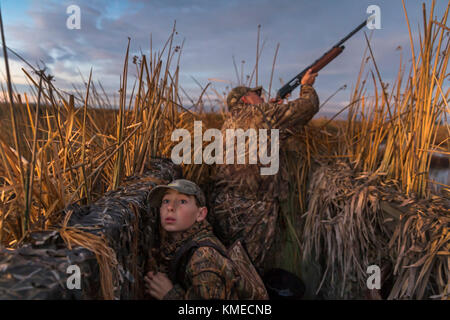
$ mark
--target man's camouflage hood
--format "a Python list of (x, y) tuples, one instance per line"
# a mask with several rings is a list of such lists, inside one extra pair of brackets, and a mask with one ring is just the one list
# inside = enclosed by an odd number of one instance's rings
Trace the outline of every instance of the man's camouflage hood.
[(246, 94), (251, 91), (255, 92), (259, 95), (261, 95), (262, 91), (262, 87), (260, 86), (253, 88), (251, 88), (243, 86), (240, 86), (233, 88), (229, 93), (227, 97), (227, 104), (229, 111), (230, 111), (239, 104), (239, 100)]

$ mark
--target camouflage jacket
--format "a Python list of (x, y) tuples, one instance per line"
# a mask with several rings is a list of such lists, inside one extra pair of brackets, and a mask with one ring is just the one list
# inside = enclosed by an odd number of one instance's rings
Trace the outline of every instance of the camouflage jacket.
[[(186, 265), (185, 275), (183, 283), (174, 283), (172, 289), (164, 296), (163, 300), (177, 300), (218, 299), (222, 300), (239, 299), (234, 288), (234, 283), (236, 280), (236, 274), (231, 261), (224, 257), (215, 249), (211, 247), (199, 247), (193, 254), (191, 258)], [(214, 243), (226, 253), (226, 249), (213, 233), (211, 227), (205, 219), (201, 224), (196, 223), (197, 227), (190, 231), (188, 236), (175, 247), (179, 248), (185, 241), (193, 240), (198, 242), (207, 241)]]
[[(289, 137), (298, 133), (303, 129), (304, 125), (308, 123), (319, 110), (319, 100), (315, 90), (311, 85), (302, 85), (299, 98), (285, 104), (263, 103), (258, 105), (240, 106), (233, 108), (231, 117), (225, 121), (222, 127), (222, 134), (225, 138), (227, 129), (241, 129), (245, 131), (251, 128), (256, 129), (268, 129), (267, 134), (267, 141), (271, 141), (271, 129), (279, 129), (279, 144), (280, 150), (286, 147)], [(255, 198), (256, 195), (264, 195), (265, 199), (272, 200), (280, 195), (286, 194), (285, 184), (280, 181), (286, 181), (286, 173), (281, 170), (275, 175), (261, 175), (260, 168), (269, 166), (260, 163), (260, 161), (256, 164), (249, 164), (249, 149), (247, 140), (245, 151), (246, 164), (237, 164), (237, 159), (235, 158), (234, 164), (223, 164), (217, 165), (216, 174), (218, 182), (217, 186), (225, 188), (224, 191), (231, 190), (238, 195), (250, 199)], [(280, 152), (280, 168), (282, 168), (282, 155)], [(270, 142), (267, 142), (267, 148), (270, 148)], [(258, 149), (261, 145), (258, 139)], [(237, 147), (235, 143), (235, 155)]]
[[(258, 105), (240, 106), (232, 108), (232, 115), (224, 124), (222, 128), (222, 135), (226, 137), (226, 129), (241, 129), (245, 131), (251, 128), (256, 129), (268, 129), (267, 136), (268, 141), (267, 148), (271, 145), (271, 136), (270, 129), (279, 129), (279, 171), (273, 175), (261, 175), (260, 167), (265, 166), (259, 161), (255, 164), (249, 164), (249, 147), (247, 142), (245, 150), (246, 164), (221, 164), (216, 166), (216, 183), (213, 197), (212, 211), (208, 216), (209, 221), (213, 224), (215, 233), (225, 245), (229, 245), (236, 239), (242, 239), (251, 260), (256, 268), (261, 272), (264, 268), (266, 258), (272, 247), (277, 229), (279, 202), (284, 200), (289, 194), (289, 175), (285, 161), (288, 160), (284, 153), (288, 146), (288, 139), (303, 129), (304, 125), (309, 122), (319, 109), (319, 99), (313, 87), (309, 85), (303, 85), (301, 89), (300, 98), (285, 104), (262, 103)], [(262, 146), (258, 140), (258, 149)], [(235, 154), (237, 148), (235, 143)]]

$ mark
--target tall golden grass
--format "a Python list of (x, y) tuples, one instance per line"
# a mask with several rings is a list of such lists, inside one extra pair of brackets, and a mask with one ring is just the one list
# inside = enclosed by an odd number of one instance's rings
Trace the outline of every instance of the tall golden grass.
[[(412, 60), (408, 78), (403, 84), (405, 68), (400, 60), (399, 74), (389, 90), (388, 84), (384, 82), (375, 59), (376, 48), (372, 48), (366, 36), (367, 49), (362, 61), (355, 88), (351, 96), (347, 121), (339, 123), (315, 123), (305, 130), (304, 138), (312, 163), (317, 162), (321, 164), (310, 179), (308, 205), (302, 230), (302, 248), (305, 259), (313, 256), (322, 259), (322, 279), (317, 291), (324, 285), (326, 293), (333, 298), (358, 296), (365, 287), (366, 267), (375, 261), (381, 265), (383, 258), (393, 265), (390, 275), (394, 277), (392, 287), (387, 297), (392, 299), (407, 298), (421, 299), (427, 294), (436, 298), (448, 299), (448, 280), (450, 276), (447, 258), (449, 254), (448, 220), (448, 198), (449, 186), (445, 186), (441, 195), (433, 194), (430, 187), (430, 164), (433, 153), (449, 154), (447, 113), (450, 89), (444, 90), (449, 54), (449, 34), (445, 27), (450, 6), (450, 0), (440, 21), (433, 20), (435, 0), (428, 15), (423, 5), (423, 31), (419, 33), (420, 53), (416, 55), (413, 38), (410, 31)], [(365, 87), (368, 77), (374, 84), (374, 99), (369, 98)], [(442, 121), (447, 134), (437, 140), (439, 125)], [(393, 230), (388, 230), (389, 221), (395, 219)], [(363, 76), (369, 62), (373, 68)], [(405, 16), (408, 22), (408, 16), (405, 8)]]
[[(193, 120), (203, 120), (203, 129), (220, 128), (226, 113), (209, 113), (187, 110), (182, 104), (179, 85), (180, 57), (183, 47), (173, 47), (175, 27), (161, 51), (155, 53), (151, 47), (149, 57), (142, 55), (133, 59), (138, 75), (131, 93), (127, 93), (128, 81), (129, 41), (125, 55), (118, 110), (108, 108), (108, 97), (100, 93), (90, 74), (84, 92), (77, 91), (77, 97), (66, 94), (53, 86), (50, 75), (38, 70), (33, 73), (23, 70), (32, 87), (33, 97), (13, 95), (14, 109), (0, 108), (0, 244), (11, 247), (18, 245), (28, 232), (50, 228), (62, 222), (62, 210), (69, 204), (75, 202), (86, 204), (93, 202), (107, 191), (117, 188), (126, 176), (142, 174), (151, 157), (169, 157), (175, 143), (170, 139), (173, 129), (185, 128), (193, 134)], [(416, 51), (410, 29), (412, 64), (405, 81), (405, 69), (401, 58), (398, 75), (390, 90), (383, 78), (375, 59), (376, 51), (367, 39), (367, 47), (351, 98), (347, 122), (313, 122), (288, 144), (291, 194), (283, 205), (281, 218), (286, 226), (286, 240), (290, 243), (285, 264), (295, 272), (301, 257), (300, 217), (308, 208), (307, 196), (309, 176), (318, 162), (344, 160), (358, 172), (382, 176), (384, 181), (397, 181), (404, 194), (415, 194), (424, 199), (430, 198), (429, 178), (430, 162), (432, 152), (450, 153), (448, 124), (437, 143), (438, 125), (449, 111), (448, 100), (450, 89), (444, 91), (449, 54), (449, 39), (446, 25), (450, 2), (440, 21), (433, 20), (435, 0), (428, 15), (423, 7), (423, 30), (419, 35), (420, 49)], [(213, 178), (214, 170), (210, 165), (183, 165), (185, 177), (205, 185)], [(368, 98), (365, 86), (369, 78), (374, 87), (374, 99)], [(373, 69), (364, 74), (369, 61)], [(4, 96), (9, 96), (3, 86)], [(257, 58), (261, 55), (258, 47)], [(256, 83), (258, 76), (256, 63)]]
[[(435, 2), (433, 0), (428, 20), (425, 6), (423, 3), (423, 33), (419, 32), (419, 55), (415, 50), (413, 36), (409, 27), (408, 15), (405, 7), (405, 15), (408, 25), (411, 45), (412, 64), (405, 82), (405, 67), (400, 56), (398, 76), (388, 92), (388, 86), (382, 78), (369, 42), (367, 43), (370, 54), (369, 59), (375, 69), (370, 71), (370, 77), (375, 89), (374, 99), (369, 100), (364, 95), (364, 88), (367, 78), (362, 81), (362, 75), (366, 60), (362, 63), (356, 86), (352, 95), (352, 101), (359, 101), (350, 107), (345, 137), (346, 141), (345, 148), (356, 168), (362, 171), (386, 173), (386, 179), (398, 180), (405, 194), (415, 193), (421, 198), (430, 196), (429, 178), (431, 154), (438, 152), (449, 154), (448, 136), (437, 145), (436, 140), (439, 125), (449, 111), (448, 107), (449, 89), (444, 92), (444, 82), (448, 76), (447, 69), (450, 53), (448, 32), (443, 26), (447, 21), (449, 5), (440, 21), (433, 20)], [(384, 152), (378, 152), (385, 143)]]
[[(80, 105), (75, 105), (75, 97), (64, 94), (53, 86), (50, 76), (39, 70), (34, 70), (34, 74), (23, 70), (34, 87), (34, 104), (29, 103), (29, 98), (25, 93), (23, 106), (19, 104), (20, 96), (15, 93), (13, 113), (19, 125), (13, 123), (3, 117), (0, 138), (0, 243), (9, 246), (17, 245), (31, 230), (40, 230), (61, 222), (60, 212), (69, 204), (75, 202), (86, 204), (93, 202), (108, 190), (115, 189), (126, 176), (142, 174), (150, 157), (167, 156), (167, 133), (173, 131), (180, 118), (181, 100), (178, 94), (179, 64), (171, 74), (171, 64), (175, 54), (181, 55), (181, 50), (172, 46), (175, 27), (161, 52), (151, 52), (149, 59), (145, 55), (133, 60), (138, 71), (138, 79), (131, 94), (127, 94), (127, 84), (129, 43), (126, 53), (121, 85), (119, 109), (95, 109), (89, 106), (99, 105), (108, 98), (93, 93), (92, 73), (87, 82), (84, 99)], [(13, 145), (10, 127), (13, 128), (22, 143), (21, 158)]]

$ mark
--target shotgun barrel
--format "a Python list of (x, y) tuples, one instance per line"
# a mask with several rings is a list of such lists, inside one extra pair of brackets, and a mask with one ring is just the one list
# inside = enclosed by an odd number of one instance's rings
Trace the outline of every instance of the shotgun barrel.
[(308, 70), (312, 68), (312, 72), (316, 73), (337, 57), (345, 48), (342, 44), (345, 42), (366, 25), (367, 21), (366, 20), (353, 30), (329, 50), (313, 63), (307, 67), (288, 82), (283, 87), (278, 90), (276, 97), (277, 100), (281, 100), (285, 98), (289, 94), (297, 87), (299, 86), (303, 77)]

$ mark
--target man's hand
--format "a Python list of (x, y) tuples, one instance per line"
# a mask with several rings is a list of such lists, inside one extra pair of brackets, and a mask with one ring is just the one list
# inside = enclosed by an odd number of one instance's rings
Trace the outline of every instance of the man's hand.
[[(305, 74), (302, 78), (301, 83), (302, 85), (309, 84), (307, 85), (312, 85), (315, 83), (315, 79), (318, 75), (318, 73), (314, 73), (312, 72), (312, 68), (310, 68)], [(269, 102), (274, 103), (281, 104), (283, 103), (285, 99), (289, 98), (290, 94), (288, 94), (284, 99), (280, 99), (274, 98), (270, 99)]]
[(167, 276), (166, 274), (158, 272), (159, 273), (151, 272), (150, 270), (144, 278), (146, 287), (146, 290), (150, 295), (159, 300), (162, 300), (165, 295), (173, 288), (173, 284)]
[(289, 95), (288, 93), (284, 99), (271, 98), (269, 101), (271, 103), (283, 104), (285, 100), (286, 100), (291, 96), (290, 92)]
[(318, 75), (318, 73), (312, 73), (312, 69), (309, 69), (302, 78), (301, 83), (302, 85), (306, 84), (313, 85), (315, 81), (315, 79)]

